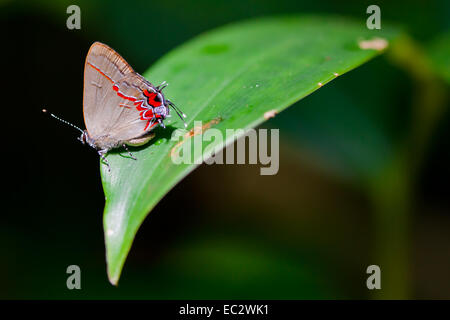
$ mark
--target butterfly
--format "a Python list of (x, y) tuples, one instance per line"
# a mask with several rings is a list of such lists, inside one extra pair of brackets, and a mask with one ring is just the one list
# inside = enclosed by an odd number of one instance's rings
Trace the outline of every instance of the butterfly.
[(122, 147), (129, 152), (132, 158), (135, 159), (126, 146), (139, 146), (145, 144), (154, 137), (153, 129), (158, 125), (165, 128), (164, 121), (170, 114), (170, 106), (184, 122), (186, 115), (173, 104), (170, 100), (166, 99), (162, 91), (167, 85), (164, 81), (160, 86), (154, 86), (142, 76), (136, 72), (132, 68), (118, 53), (108, 46), (96, 41), (90, 48), (85, 61), (84, 72), (83, 113), (86, 130), (81, 129), (51, 114), (55, 118), (81, 131), (80, 141), (96, 149), (103, 162), (107, 165), (110, 171), (110, 166), (105, 156), (112, 149)]

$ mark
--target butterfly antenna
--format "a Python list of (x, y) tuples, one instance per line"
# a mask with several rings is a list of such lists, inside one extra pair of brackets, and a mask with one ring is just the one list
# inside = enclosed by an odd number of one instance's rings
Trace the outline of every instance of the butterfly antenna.
[(43, 109), (42, 112), (45, 113), (49, 114), (52, 117), (67, 125), (68, 125), (78, 130), (82, 133), (84, 133), (84, 131), (80, 128), (67, 121), (62, 119), (51, 113), (50, 113), (45, 109)]
[(171, 102), (172, 101), (167, 100), (168, 104), (172, 107), (177, 114), (184, 123), (184, 126), (187, 127), (187, 123), (185, 122), (184, 118), (186, 118), (186, 115)]
[(164, 80), (161, 84), (156, 87), (156, 89), (160, 92), (166, 87), (168, 86), (168, 83), (165, 81)]

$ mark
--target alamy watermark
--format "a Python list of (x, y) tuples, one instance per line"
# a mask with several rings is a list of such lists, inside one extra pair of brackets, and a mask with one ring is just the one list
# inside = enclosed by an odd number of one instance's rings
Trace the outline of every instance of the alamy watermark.
[(376, 29), (381, 29), (381, 10), (379, 6), (377, 5), (371, 5), (367, 7), (366, 12), (366, 13), (371, 15), (367, 18), (366, 23), (367, 28), (371, 30)]
[(69, 290), (77, 289), (81, 289), (81, 270), (79, 266), (77, 265), (71, 265), (67, 267), (66, 272), (69, 275), (66, 281), (66, 285)]
[(370, 275), (367, 279), (366, 281), (366, 285), (369, 290), (380, 289), (381, 289), (381, 270), (379, 266), (377, 265), (371, 265), (367, 267), (366, 272), (366, 273)]
[(81, 29), (81, 10), (79, 6), (75, 5), (71, 5), (67, 7), (66, 12), (66, 13), (71, 15), (66, 19), (66, 25), (69, 30), (77, 29), (77, 30)]
[[(189, 131), (182, 129), (175, 130), (172, 135), (171, 140), (176, 143), (172, 149), (170, 155), (173, 163), (178, 164), (200, 164), (204, 162), (209, 165), (212, 164), (261, 164), (260, 175), (275, 175), (279, 169), (279, 129), (250, 129), (246, 130), (242, 129), (226, 129), (225, 134), (220, 129), (210, 128), (211, 125), (219, 122), (214, 120), (206, 124), (199, 121), (194, 121), (194, 128)], [(234, 143), (236, 137), (241, 137)], [(222, 150), (225, 144), (224, 153)], [(270, 133), (270, 143), (269, 140), (269, 131)]]

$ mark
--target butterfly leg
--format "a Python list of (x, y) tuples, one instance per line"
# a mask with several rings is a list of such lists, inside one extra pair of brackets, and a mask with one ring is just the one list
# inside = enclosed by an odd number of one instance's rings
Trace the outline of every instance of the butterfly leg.
[(128, 152), (130, 156), (133, 160), (137, 160), (138, 159), (133, 156), (133, 155), (129, 150), (126, 145), (127, 144), (123, 144), (124, 149)]
[(108, 168), (108, 172), (110, 172), (111, 171), (109, 162), (108, 161), (105, 156), (105, 154), (106, 154), (108, 150), (104, 149), (105, 150), (99, 150), (98, 153), (101, 158), (102, 161), (106, 164)]

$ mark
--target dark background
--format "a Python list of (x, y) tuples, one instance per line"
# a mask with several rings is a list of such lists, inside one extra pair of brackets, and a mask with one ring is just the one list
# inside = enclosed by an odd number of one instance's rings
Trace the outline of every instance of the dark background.
[[(450, 207), (448, 187), (449, 171), (449, 112), (444, 108), (433, 126), (416, 170), (399, 184), (405, 192), (400, 219), (387, 201), (387, 208), (372, 186), (386, 183), (386, 193), (396, 195), (397, 180), (383, 172), (399, 149), (415, 149), (407, 141), (415, 129), (414, 115), (417, 84), (408, 71), (382, 56), (343, 76), (267, 122), (266, 127), (280, 128), (280, 170), (276, 176), (259, 176), (259, 166), (201, 166), (180, 183), (156, 206), (139, 231), (129, 255), (118, 288), (111, 286), (107, 280), (102, 225), (103, 196), (96, 153), (76, 140), (78, 133), (43, 115), (40, 109), (45, 108), (83, 128), (82, 85), (84, 58), (93, 41), (101, 41), (116, 49), (140, 74), (165, 53), (202, 32), (242, 19), (288, 13), (328, 13), (345, 15), (365, 24), (367, 5), (379, 4), (383, 20), (402, 25), (422, 50), (450, 26), (450, 5), (448, 1), (291, 1), (287, 0), (229, 1), (0, 1), (0, 25), (2, 32), (2, 85), (4, 184), (0, 230), (1, 257), (0, 272), (0, 299), (75, 299), (112, 298), (135, 299), (245, 298), (249, 299), (348, 298), (450, 298)], [(381, 265), (383, 289), (375, 294), (366, 288), (366, 267), (372, 264)], [(82, 290), (68, 290), (66, 268), (72, 264), (80, 265), (82, 274)], [(66, 7), (75, 3), (81, 7), (81, 30), (68, 30)], [(396, 266), (409, 276), (405, 281), (386, 283), (382, 272), (390, 273)], [(417, 160), (411, 151), (396, 167), (401, 169)], [(388, 213), (384, 224), (378, 217)]]

